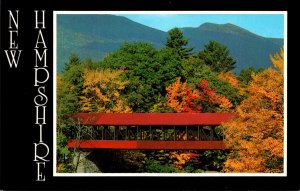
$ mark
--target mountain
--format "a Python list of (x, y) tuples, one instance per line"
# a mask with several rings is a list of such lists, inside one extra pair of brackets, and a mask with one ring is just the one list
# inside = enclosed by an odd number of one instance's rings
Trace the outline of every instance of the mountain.
[(61, 71), (70, 54), (73, 53), (79, 54), (80, 58), (88, 58), (98, 59), (102, 58), (109, 53), (119, 48), (122, 43), (127, 42), (150, 42), (154, 47), (159, 48), (163, 47), (163, 42), (167, 35), (165, 32), (145, 26), (141, 24), (132, 21), (124, 17), (109, 15), (76, 15), (71, 14), (69, 15), (58, 15), (57, 22), (57, 53), (58, 63), (57, 70)]
[(272, 66), (272, 64), (269, 58), (269, 55), (278, 52), (283, 45), (283, 39), (269, 38), (265, 38), (250, 32), (250, 31), (229, 23), (223, 24), (204, 23), (197, 28), (183, 28), (184, 36), (190, 40), (189, 44), (191, 47), (195, 47), (196, 51), (203, 49), (204, 45), (207, 44), (210, 40), (214, 40), (219, 42), (225, 45), (229, 48), (231, 54), (237, 61), (237, 66), (234, 70), (238, 72), (243, 68), (251, 66), (255, 68)]
[[(150, 43), (156, 48), (163, 48), (168, 35), (166, 32), (155, 29), (130, 20), (122, 16), (106, 15), (79, 15), (67, 14), (67, 15), (57, 15), (57, 70), (60, 72), (71, 53), (76, 53), (82, 58), (91, 58), (97, 60), (102, 58), (109, 53), (119, 48), (122, 43), (127, 42), (146, 42)], [(230, 54), (237, 59), (237, 68), (234, 70), (238, 72), (245, 67), (252, 66), (255, 68), (270, 66), (272, 64), (269, 59), (269, 55), (279, 51), (283, 44), (283, 39), (269, 38), (264, 38), (242, 28), (229, 23), (225, 24), (205, 23), (196, 28), (189, 27), (183, 28), (184, 36), (190, 40), (189, 46), (194, 47), (194, 51), (199, 52), (209, 40), (215, 40), (225, 45), (230, 49)]]

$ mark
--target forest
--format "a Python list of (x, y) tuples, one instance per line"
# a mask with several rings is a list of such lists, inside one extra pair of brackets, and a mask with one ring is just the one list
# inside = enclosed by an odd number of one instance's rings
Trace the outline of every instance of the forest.
[[(276, 54), (270, 56), (273, 66), (266, 68), (256, 68), (250, 67), (242, 69), (238, 74), (232, 71), (236, 66), (236, 59), (230, 55), (230, 50), (224, 45), (216, 41), (210, 41), (197, 53), (193, 52), (193, 47), (188, 46), (189, 41), (177, 27), (169, 31), (164, 47), (159, 49), (155, 48), (149, 43), (141, 42), (125, 43), (117, 50), (108, 54), (99, 61), (88, 59), (82, 60), (77, 54), (71, 54), (61, 73), (57, 74), (56, 84), (57, 88), (57, 172), (62, 173), (68, 172), (73, 173), (77, 172), (80, 160), (80, 155), (86, 154), (89, 160), (85, 161), (86, 172), (107, 173), (199, 173), (212, 172), (229, 173), (233, 172), (264, 173), (283, 173), (284, 148), (284, 49), (279, 50)], [(97, 129), (90, 127), (83, 127), (75, 121), (69, 118), (67, 114), (74, 114), (79, 112), (86, 113), (168, 113), (201, 112), (205, 113), (226, 112), (235, 113), (236, 117), (218, 127), (221, 131), (228, 149), (223, 150), (94, 150), (85, 154), (78, 149), (68, 149), (66, 140), (82, 138), (88, 135), (92, 135)]]

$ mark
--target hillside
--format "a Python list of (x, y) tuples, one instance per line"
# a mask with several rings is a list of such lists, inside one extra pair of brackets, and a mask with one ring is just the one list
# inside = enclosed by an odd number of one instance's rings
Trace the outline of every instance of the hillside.
[(250, 66), (255, 67), (253, 68), (266, 67), (273, 65), (269, 59), (269, 55), (279, 51), (279, 50), (283, 45), (283, 39), (265, 38), (257, 35), (249, 31), (239, 27), (232, 24), (219, 24), (205, 23), (197, 28), (183, 28), (184, 33), (186, 37), (190, 39), (190, 46), (195, 48), (196, 51), (203, 49), (204, 45), (208, 43), (211, 39), (219, 42), (225, 45), (229, 48), (231, 55), (236, 58), (237, 62), (237, 66), (235, 71), (240, 71), (242, 68)]
[(154, 29), (132, 21), (124, 17), (109, 15), (59, 15), (57, 22), (58, 67), (58, 71), (61, 71), (65, 62), (71, 53), (76, 53), (82, 58), (88, 58), (99, 59), (101, 58), (110, 52), (116, 50), (123, 42), (136, 42), (140, 41), (152, 43), (154, 47), (159, 48), (163, 47), (163, 41), (167, 35), (165, 32)]
[[(57, 69), (59, 73), (62, 69), (65, 62), (71, 53), (76, 53), (82, 58), (90, 58), (98, 60), (102, 58), (110, 52), (115, 51), (123, 42), (137, 42), (139, 41), (151, 43), (155, 48), (162, 48), (168, 35), (167, 33), (132, 21), (124, 17), (111, 15), (58, 15), (57, 28)], [(227, 46), (230, 50), (231, 55), (237, 59), (237, 68), (234, 70), (238, 72), (244, 67), (253, 66), (254, 68), (270, 66), (269, 54), (277, 52), (283, 46), (283, 39), (268, 38), (264, 38), (232, 24), (220, 24), (206, 23), (196, 28), (181, 28), (184, 32), (185, 37), (190, 39), (189, 46), (194, 47), (196, 51), (200, 51), (209, 40), (215, 40)]]

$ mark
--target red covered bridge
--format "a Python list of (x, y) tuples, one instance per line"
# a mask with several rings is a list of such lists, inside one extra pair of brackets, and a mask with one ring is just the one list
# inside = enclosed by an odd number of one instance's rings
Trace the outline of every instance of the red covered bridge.
[(68, 148), (95, 149), (167, 149), (225, 149), (225, 145), (221, 134), (216, 127), (222, 123), (227, 121), (235, 115), (231, 113), (125, 113), (78, 113), (72, 116), (72, 117), (79, 120), (80, 125), (87, 126), (92, 126), (97, 129), (96, 134), (92, 139), (76, 140), (68, 140)]

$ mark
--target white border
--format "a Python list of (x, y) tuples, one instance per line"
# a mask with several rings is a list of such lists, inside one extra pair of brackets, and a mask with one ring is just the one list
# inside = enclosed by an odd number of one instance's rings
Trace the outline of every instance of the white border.
[(57, 109), (56, 105), (57, 99), (56, 95), (57, 73), (57, 41), (56, 43), (57, 35), (57, 20), (56, 13), (54, 10), (53, 15), (53, 176), (56, 176), (57, 174), (56, 170), (57, 164), (56, 157), (57, 159), (57, 154), (56, 150), (57, 146), (57, 130), (56, 132), (57, 126)]
[[(159, 176), (168, 177), (286, 177), (287, 175), (287, 11), (222, 11), (53, 11), (53, 176), (58, 177), (136, 177), (134, 176), (143, 177), (155, 177)], [(284, 17), (284, 172), (282, 173), (57, 173), (56, 170), (57, 163), (56, 158), (56, 143), (57, 139), (56, 134), (56, 84), (57, 67), (56, 69), (57, 61), (57, 32), (56, 28), (57, 24), (57, 14), (282, 14)]]

